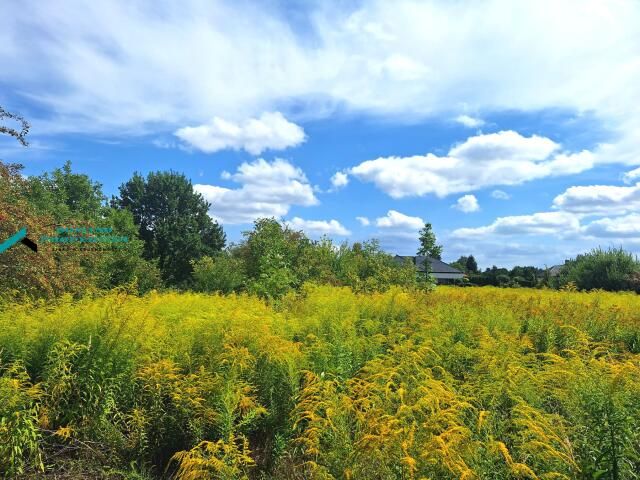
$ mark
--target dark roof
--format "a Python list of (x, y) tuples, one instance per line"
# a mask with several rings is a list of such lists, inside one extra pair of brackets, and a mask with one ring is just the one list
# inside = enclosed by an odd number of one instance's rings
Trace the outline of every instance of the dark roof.
[(565, 267), (564, 263), (563, 265), (555, 265), (550, 268), (549, 269), (548, 271), (550, 276), (558, 276), (563, 271), (561, 270)]
[(402, 256), (396, 255), (395, 260), (400, 263), (405, 261), (407, 259), (411, 260), (414, 265), (416, 265), (416, 269), (421, 272), (425, 271), (424, 266), (425, 259), (430, 263), (432, 273), (440, 273), (463, 274), (461, 271), (445, 263), (440, 260), (435, 259), (431, 257), (423, 256)]

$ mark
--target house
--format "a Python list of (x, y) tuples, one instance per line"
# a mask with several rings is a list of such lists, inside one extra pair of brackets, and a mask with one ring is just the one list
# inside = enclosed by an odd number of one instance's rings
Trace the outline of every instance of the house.
[(454, 283), (465, 278), (465, 274), (457, 269), (439, 260), (425, 256), (405, 256), (395, 255), (394, 260), (399, 263), (403, 263), (408, 260), (410, 261), (415, 265), (418, 272), (425, 272), (425, 262), (428, 261), (430, 266), (430, 273), (435, 278), (436, 282), (441, 284), (450, 283)]
[(566, 265), (555, 265), (548, 269), (548, 273), (550, 277), (557, 277), (561, 274), (562, 270), (565, 266)]

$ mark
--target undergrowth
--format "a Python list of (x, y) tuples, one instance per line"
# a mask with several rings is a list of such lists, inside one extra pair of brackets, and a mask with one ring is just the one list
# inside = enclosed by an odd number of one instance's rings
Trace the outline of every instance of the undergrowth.
[(5, 304), (0, 311), (0, 474), (11, 478), (109, 478), (246, 479), (640, 479), (640, 296), (621, 294), (441, 287), (431, 292), (392, 289), (384, 293), (356, 294), (347, 288), (306, 286), (299, 293), (287, 295), (274, 306), (247, 295), (216, 296), (188, 293), (153, 293), (141, 298), (117, 291), (104, 297), (74, 301), (67, 297), (55, 305)]

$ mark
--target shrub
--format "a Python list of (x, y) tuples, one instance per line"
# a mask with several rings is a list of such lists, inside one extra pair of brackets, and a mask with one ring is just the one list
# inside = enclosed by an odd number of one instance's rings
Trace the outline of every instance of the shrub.
[(227, 254), (223, 253), (215, 257), (206, 256), (199, 260), (193, 263), (193, 287), (196, 291), (205, 292), (217, 292), (226, 293), (239, 292), (244, 288), (246, 280), (242, 261)]
[(632, 290), (636, 289), (635, 279), (640, 271), (640, 263), (634, 255), (621, 249), (615, 249), (611, 248), (607, 250), (597, 248), (588, 253), (579, 255), (575, 259), (567, 261), (560, 280), (561, 285), (574, 282), (578, 288), (583, 290), (600, 289), (611, 291)]

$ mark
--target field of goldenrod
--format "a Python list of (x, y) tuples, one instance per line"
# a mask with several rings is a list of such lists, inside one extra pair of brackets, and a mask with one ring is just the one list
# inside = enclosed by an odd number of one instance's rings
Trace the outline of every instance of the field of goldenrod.
[(271, 307), (254, 297), (167, 293), (136, 297), (117, 292), (101, 298), (61, 302), (55, 305), (8, 305), (0, 310), (0, 473), (10, 478), (54, 473), (70, 478), (153, 478), (165, 476), (186, 479), (290, 478), (295, 479), (640, 479), (640, 296), (628, 294), (557, 292), (524, 289), (440, 288), (433, 292), (392, 291), (358, 296), (345, 288), (311, 286)]

